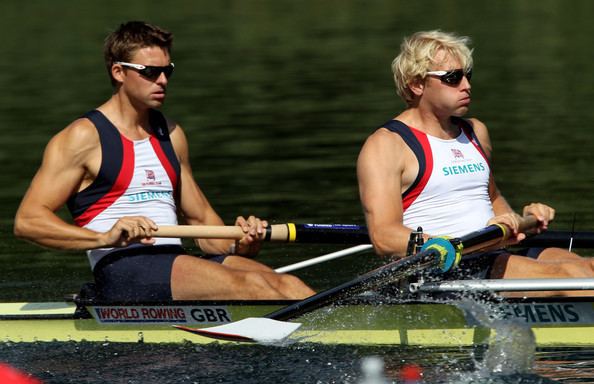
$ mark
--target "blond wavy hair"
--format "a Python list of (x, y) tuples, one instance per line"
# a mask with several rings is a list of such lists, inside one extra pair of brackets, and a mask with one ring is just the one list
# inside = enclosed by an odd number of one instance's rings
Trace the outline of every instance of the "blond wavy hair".
[(471, 38), (437, 30), (431, 31), (422, 31), (405, 38), (402, 43), (400, 49), (400, 54), (392, 61), (392, 70), (398, 95), (410, 106), (413, 99), (413, 94), (408, 85), (414, 81), (421, 80), (425, 78), (428, 71), (440, 63), (437, 59), (437, 54), (442, 51), (445, 51), (446, 57), (450, 57), (460, 62), (463, 69), (468, 70), (473, 66), (472, 51), (469, 47)]

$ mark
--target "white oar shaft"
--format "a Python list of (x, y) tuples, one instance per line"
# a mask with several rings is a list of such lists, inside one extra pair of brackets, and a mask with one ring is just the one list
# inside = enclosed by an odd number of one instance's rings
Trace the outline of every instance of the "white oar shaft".
[(594, 290), (594, 278), (575, 278), (553, 279), (543, 279), (503, 279), (467, 280), (456, 280), (440, 282), (419, 284), (417, 283), (410, 284), (410, 290), (414, 292), (457, 292), (480, 291), (537, 291), (582, 290)]
[(351, 255), (362, 252), (367, 250), (372, 249), (373, 246), (369, 244), (362, 244), (338, 251), (296, 263), (275, 269), (275, 272), (284, 273), (296, 270), (328, 261), (349, 255)]

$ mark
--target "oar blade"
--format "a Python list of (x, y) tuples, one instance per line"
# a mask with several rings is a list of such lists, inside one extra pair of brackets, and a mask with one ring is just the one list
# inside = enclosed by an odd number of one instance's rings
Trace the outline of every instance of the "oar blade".
[(298, 329), (302, 323), (287, 322), (275, 320), (267, 318), (247, 318), (237, 321), (219, 326), (204, 328), (195, 328), (178, 325), (173, 326), (181, 330), (205, 337), (223, 340), (239, 342), (255, 342), (265, 344), (275, 344), (283, 341)]

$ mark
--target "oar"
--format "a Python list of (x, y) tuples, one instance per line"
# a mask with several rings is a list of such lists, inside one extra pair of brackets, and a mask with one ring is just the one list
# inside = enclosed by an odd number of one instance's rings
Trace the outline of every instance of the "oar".
[[(422, 251), (412, 256), (385, 265), (338, 286), (324, 291), (271, 313), (262, 318), (248, 318), (235, 322), (216, 327), (199, 329), (182, 326), (175, 326), (179, 329), (203, 336), (220, 339), (238, 341), (255, 341), (263, 343), (275, 343), (283, 340), (300, 327), (300, 323), (291, 323), (285, 321), (315, 310), (326, 305), (371, 289), (395, 282), (410, 275), (429, 269), (439, 268), (446, 271), (457, 265), (461, 258), (461, 254), (465, 254), (498, 244), (509, 237), (509, 229), (502, 225), (492, 225), (483, 229), (459, 238), (446, 241), (442, 239), (431, 244), (428, 242)], [(537, 221), (532, 215), (522, 220), (520, 231), (524, 232), (536, 226)]]
[(370, 244), (362, 244), (355, 246), (351, 247), (338, 251), (323, 255), (310, 259), (299, 262), (275, 269), (275, 272), (280, 273), (284, 273), (293, 271), (310, 266), (315, 265), (342, 257), (366, 251), (374, 247)]
[[(341, 244), (362, 244), (370, 242), (366, 227), (353, 224), (301, 224), (287, 223), (285, 224), (273, 224), (268, 227), (263, 237), (263, 240), (277, 242), (314, 243)], [(158, 230), (153, 233), (153, 237), (177, 237), (231, 239), (240, 239), (245, 235), (239, 226), (177, 225), (175, 226), (159, 226)]]
[(594, 232), (576, 231), (578, 232), (570, 231), (549, 231), (527, 238), (519, 244), (520, 246), (535, 247), (540, 247), (544, 248), (551, 247), (556, 247), (567, 248), (571, 246), (573, 248), (594, 248)]
[[(302, 224), (287, 223), (269, 225), (263, 240), (275, 242), (316, 243), (337, 244), (370, 244), (367, 227), (354, 224)], [(203, 238), (242, 239), (243, 233), (238, 226), (212, 226), (178, 225), (176, 226), (162, 226), (154, 233), (154, 237), (180, 237)], [(594, 232), (552, 231), (548, 231), (528, 238), (519, 244), (520, 246), (539, 247), (568, 247), (573, 237), (573, 248), (594, 248)]]

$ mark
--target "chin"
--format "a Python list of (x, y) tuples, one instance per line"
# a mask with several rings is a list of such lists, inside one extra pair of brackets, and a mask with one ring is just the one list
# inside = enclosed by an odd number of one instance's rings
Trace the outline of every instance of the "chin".
[(160, 101), (154, 100), (152, 100), (147, 103), (147, 104), (149, 108), (156, 109), (160, 108), (164, 103), (164, 100)]
[(469, 109), (468, 107), (463, 107), (455, 110), (452, 114), (452, 116), (458, 117), (462, 117), (468, 113)]

